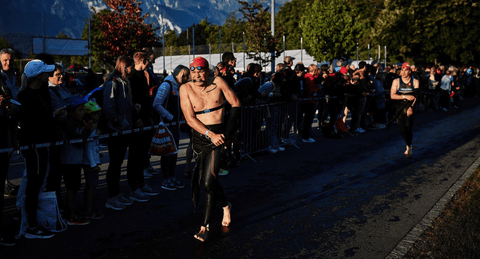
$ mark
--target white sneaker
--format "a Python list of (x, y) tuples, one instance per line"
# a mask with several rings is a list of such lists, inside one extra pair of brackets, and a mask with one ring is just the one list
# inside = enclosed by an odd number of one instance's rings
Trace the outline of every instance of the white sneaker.
[(128, 205), (132, 205), (133, 204), (133, 200), (130, 199), (123, 196), (123, 195), (120, 194), (114, 197), (114, 199), (115, 199), (122, 204), (128, 206)]
[(141, 188), (142, 193), (146, 195), (153, 196), (157, 195), (160, 193), (156, 191), (152, 189), (152, 188), (145, 184), (145, 186)]
[(146, 196), (141, 190), (142, 189), (136, 189), (135, 191), (131, 193), (130, 198), (132, 200), (140, 202), (146, 202), (150, 200), (150, 197)]
[(358, 128), (355, 130), (353, 131), (356, 133), (365, 133), (365, 129), (364, 131), (363, 129), (359, 127), (360, 128)]
[(119, 211), (120, 210), (122, 210), (126, 208), (126, 206), (119, 202), (116, 198), (117, 197), (112, 197), (114, 198), (108, 198), (106, 203), (105, 206), (107, 208)]
[(278, 151), (284, 151), (286, 149), (283, 147), (278, 147)]
[(315, 140), (313, 138), (309, 138), (307, 139), (302, 139), (303, 142), (308, 143), (315, 143)]
[(143, 170), (144, 175), (144, 179), (145, 179), (147, 180), (152, 178), (153, 176), (154, 175), (150, 174), (148, 169), (147, 168)]
[(269, 146), (268, 152), (272, 153), (273, 154), (278, 152), (278, 150), (274, 148), (270, 147)]

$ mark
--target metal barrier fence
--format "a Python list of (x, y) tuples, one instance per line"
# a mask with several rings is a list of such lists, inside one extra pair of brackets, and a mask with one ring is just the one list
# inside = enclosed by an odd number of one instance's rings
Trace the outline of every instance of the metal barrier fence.
[[(275, 147), (290, 144), (295, 145), (297, 138), (298, 109), (299, 103), (303, 100), (315, 100), (328, 102), (328, 98), (337, 98), (328, 96), (300, 99), (297, 101), (260, 104), (251, 106), (242, 106), (240, 131), (242, 140), (240, 151), (242, 157), (246, 156), (254, 160), (248, 155), (267, 150), (271, 147)], [(74, 139), (49, 143), (36, 144), (29, 146), (23, 146), (7, 148), (0, 148), (0, 153), (10, 152), (18, 150), (24, 150), (32, 148), (59, 146), (70, 143), (78, 143), (90, 141), (96, 138), (100, 139), (109, 138), (121, 135), (126, 135), (144, 131), (157, 129), (160, 125), (155, 125), (148, 127), (140, 128), (107, 134), (103, 134), (95, 138), (91, 137), (86, 139)], [(377, 94), (370, 94), (368, 99), (379, 95)], [(430, 95), (433, 93), (422, 91), (422, 94)], [(174, 125), (175, 123), (164, 123), (165, 126)], [(181, 121), (180, 124), (186, 123)], [(389, 96), (389, 93), (384, 94)]]
[(298, 106), (298, 102), (281, 102), (277, 103), (269, 103), (250, 106), (242, 107), (240, 132), (242, 137), (242, 143), (240, 153), (242, 157), (246, 156), (253, 160), (249, 155), (257, 152), (264, 151), (272, 147), (276, 147), (287, 144), (294, 144), (296, 140), (297, 122)]

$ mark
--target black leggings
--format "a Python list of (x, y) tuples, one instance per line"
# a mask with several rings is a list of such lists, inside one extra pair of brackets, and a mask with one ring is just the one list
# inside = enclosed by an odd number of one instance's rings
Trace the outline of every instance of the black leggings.
[(203, 174), (205, 193), (204, 216), (204, 222), (203, 226), (208, 227), (211, 221), (216, 205), (217, 199), (220, 204), (223, 208), (228, 205), (223, 189), (218, 180), (216, 176), (218, 175), (220, 168), (222, 152), (222, 148), (217, 148), (209, 152), (205, 157), (205, 161), (202, 173)]
[[(203, 185), (205, 190), (204, 217), (204, 226), (208, 228), (212, 218), (216, 205), (217, 200), (222, 207), (229, 206), (225, 196), (224, 191), (217, 178), (223, 159), (223, 147), (216, 147), (200, 133), (194, 131), (193, 136), (193, 148), (197, 156), (196, 164), (194, 172), (192, 175), (192, 191), (194, 206), (196, 206), (198, 202), (198, 198), (200, 191), (200, 185)], [(206, 127), (218, 134), (223, 133), (221, 125), (209, 125)]]
[(402, 136), (407, 145), (410, 146), (412, 145), (413, 133), (414, 115), (412, 114), (409, 118), (406, 114), (406, 112), (401, 112), (401, 113), (397, 119), (397, 123), (401, 131)]
[(25, 204), (26, 210), (29, 226), (31, 228), (37, 227), (37, 217), (38, 197), (45, 178), (46, 177), (48, 162), (49, 153), (48, 148), (44, 147), (45, 148), (37, 148), (33, 149), (23, 150), (22, 153), (25, 159), (25, 163), (27, 175), (27, 180), (25, 196)]

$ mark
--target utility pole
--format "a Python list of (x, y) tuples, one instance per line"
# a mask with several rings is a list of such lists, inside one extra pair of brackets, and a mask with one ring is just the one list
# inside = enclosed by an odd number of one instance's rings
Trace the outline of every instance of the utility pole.
[[(274, 38), (275, 34), (275, 0), (272, 0), (271, 3), (271, 31), (272, 39)], [(275, 51), (274, 46), (272, 46), (271, 55), (271, 72), (273, 73), (275, 70)]]

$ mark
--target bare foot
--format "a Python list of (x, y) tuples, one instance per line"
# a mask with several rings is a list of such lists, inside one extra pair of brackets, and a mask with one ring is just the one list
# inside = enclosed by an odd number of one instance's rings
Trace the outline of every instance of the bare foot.
[(194, 238), (195, 238), (203, 242), (208, 238), (209, 230), (209, 229), (203, 226), (202, 226), (199, 232), (195, 235), (194, 234)]
[(407, 150), (403, 153), (408, 156), (414, 155), (413, 154), (413, 149), (411, 145), (409, 147), (407, 144), (406, 149)]
[(223, 208), (224, 214), (222, 222), (222, 226), (229, 226), (229, 225), (231, 222), (231, 216), (230, 214), (232, 205), (230, 204), (232, 203), (228, 203), (228, 205), (224, 207)]

